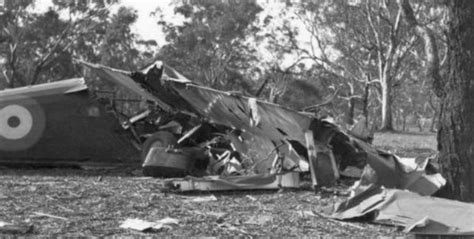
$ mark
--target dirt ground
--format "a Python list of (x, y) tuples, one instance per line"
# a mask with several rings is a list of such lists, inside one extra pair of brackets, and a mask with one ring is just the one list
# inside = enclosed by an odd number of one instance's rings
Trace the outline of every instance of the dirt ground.
[[(145, 178), (139, 175), (137, 168), (120, 168), (105, 170), (90, 170), (55, 168), (18, 168), (14, 169), (2, 167), (0, 171), (0, 222), (31, 226), (25, 236), (174, 236), (274, 236), (278, 237), (303, 236), (355, 237), (398, 236), (405, 236), (399, 228), (372, 224), (362, 221), (342, 222), (326, 218), (321, 213), (335, 202), (341, 201), (347, 198), (345, 191), (348, 187), (342, 184), (327, 191), (315, 193), (310, 187), (294, 190), (246, 191), (211, 193), (179, 194), (161, 191), (157, 183), (159, 179)], [(151, 221), (156, 221), (167, 217), (178, 219), (179, 223), (168, 226), (160, 230), (141, 232), (119, 228), (127, 218), (136, 218)], [(433, 148), (415, 148), (410, 152), (409, 143), (405, 141), (407, 148), (400, 149), (402, 156), (423, 153), (433, 153)], [(206, 197), (214, 195), (216, 200), (204, 202), (194, 202), (190, 200), (198, 197)], [(435, 135), (424, 135), (425, 140), (431, 139)], [(386, 137), (384, 134), (375, 137)]]

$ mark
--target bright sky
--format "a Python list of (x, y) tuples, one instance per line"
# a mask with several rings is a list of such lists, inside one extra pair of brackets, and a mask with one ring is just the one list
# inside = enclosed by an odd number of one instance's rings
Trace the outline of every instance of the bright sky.
[[(172, 16), (174, 7), (170, 5), (172, 0), (122, 0), (119, 6), (113, 6), (111, 10), (113, 11), (117, 10), (121, 6), (131, 7), (137, 10), (138, 18), (132, 29), (132, 30), (142, 38), (146, 40), (153, 39), (157, 41), (161, 46), (165, 41), (164, 37), (157, 23), (159, 19), (158, 16), (151, 16), (151, 13), (155, 11), (159, 5), (162, 10), (164, 15), (167, 16)], [(52, 0), (36, 0), (35, 11), (43, 12), (47, 10), (52, 4)]]
[(164, 16), (167, 17), (172, 18), (174, 12), (174, 8), (171, 4), (172, 0), (121, 0), (121, 5), (124, 6), (131, 7), (137, 10), (138, 18), (132, 29), (136, 33), (145, 40), (149, 40), (152, 39), (157, 41), (160, 46), (165, 43), (165, 39), (164, 35), (157, 24), (160, 16), (151, 16), (151, 13), (155, 11), (159, 6), (162, 11)]

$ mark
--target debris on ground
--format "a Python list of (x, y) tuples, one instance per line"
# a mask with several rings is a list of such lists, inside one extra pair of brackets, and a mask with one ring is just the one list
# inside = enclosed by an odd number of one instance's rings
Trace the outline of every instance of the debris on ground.
[(31, 224), (22, 223), (20, 224), (15, 223), (11, 223), (0, 221), (0, 234), (4, 234), (2, 233), (9, 234), (25, 234), (29, 232), (33, 229), (33, 225)]
[(217, 191), (240, 190), (274, 189), (285, 188), (296, 188), (300, 187), (299, 173), (293, 172), (284, 174), (265, 174), (250, 176), (229, 176), (225, 177), (217, 176), (211, 176), (195, 177), (189, 176), (178, 179), (163, 179), (159, 184), (162, 189), (167, 190), (183, 192), (190, 191)]
[(189, 197), (185, 197), (184, 203), (185, 202), (198, 202), (196, 203), (206, 202), (217, 201), (217, 199), (214, 195), (210, 195), (210, 196)]
[(335, 206), (332, 218), (343, 220), (361, 218), (373, 218), (372, 221), (377, 223), (404, 227), (406, 232), (443, 233), (474, 233), (474, 204), (440, 198), (425, 196), (405, 190), (393, 189), (388, 189), (377, 186), (372, 186), (363, 192)]
[(273, 216), (269, 215), (257, 215), (250, 217), (246, 222), (245, 220), (244, 224), (251, 224), (263, 226), (267, 223), (271, 223), (273, 220)]
[(120, 228), (129, 229), (144, 232), (148, 230), (161, 230), (165, 228), (169, 229), (173, 228), (169, 225), (177, 225), (179, 224), (179, 220), (172, 218), (167, 217), (154, 222), (145, 221), (140, 219), (126, 219), (120, 226)]
[(39, 212), (33, 212), (34, 216), (33, 214), (32, 217), (46, 217), (56, 219), (67, 221), (70, 219), (64, 217), (52, 215), (50, 214)]

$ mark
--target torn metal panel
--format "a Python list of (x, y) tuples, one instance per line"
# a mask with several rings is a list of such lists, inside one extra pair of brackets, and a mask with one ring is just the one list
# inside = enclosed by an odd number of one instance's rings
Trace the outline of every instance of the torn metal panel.
[[(388, 153), (384, 154), (379, 152), (378, 154), (372, 153), (368, 153), (368, 165), (376, 172), (376, 180), (367, 180), (378, 185), (382, 185), (388, 188), (408, 189), (423, 195), (431, 195), (440, 189), (446, 182), (440, 174), (432, 174), (430, 175), (426, 174), (425, 169), (421, 168), (417, 170), (408, 171), (404, 170), (403, 163), (399, 161), (397, 156)], [(368, 146), (367, 145), (363, 147), (368, 151)], [(366, 144), (360, 142), (359, 145)]]
[[(172, 79), (175, 81), (183, 83), (189, 83), (193, 82), (191, 81), (187, 78), (165, 63), (161, 61), (156, 61), (139, 71), (146, 75), (149, 72), (154, 70), (154, 68), (160, 70), (158, 69), (162, 69), (162, 74), (164, 78), (168, 77)], [(194, 82), (192, 83), (196, 83), (198, 82)]]
[(107, 67), (102, 65), (85, 62), (81, 62), (81, 64), (85, 65), (96, 73), (101, 77), (114, 83), (116, 83), (122, 86), (143, 97), (148, 100), (155, 102), (164, 110), (168, 111), (172, 111), (172, 107), (166, 103), (156, 96), (146, 90), (132, 79), (130, 76), (132, 72), (123, 71)]
[(266, 138), (257, 136), (247, 132), (240, 132), (238, 136), (232, 133), (228, 134), (227, 136), (231, 141), (234, 148), (238, 152), (247, 160), (252, 164), (251, 168), (251, 172), (259, 174), (263, 173), (268, 173), (272, 171), (274, 159), (281, 155), (285, 156), (281, 166), (282, 169), (289, 170), (299, 169), (299, 163), (301, 160), (301, 156), (290, 150), (292, 146), (284, 142), (277, 143)]
[(194, 177), (189, 176), (181, 179), (173, 179), (163, 180), (160, 185), (164, 188), (183, 192), (190, 191), (216, 191), (239, 190), (273, 189), (286, 188), (298, 188), (300, 183), (299, 178), (299, 173), (295, 172), (291, 172), (283, 174), (263, 174), (251, 176), (234, 176), (222, 177), (218, 176)]
[[(343, 170), (348, 166), (356, 166), (360, 168), (366, 164), (370, 167), (370, 170), (364, 170), (361, 181), (362, 186), (366, 186), (370, 184), (374, 184), (383, 186), (389, 188), (407, 189), (425, 195), (431, 195), (440, 189), (445, 183), (444, 178), (438, 173), (434, 173), (428, 174), (425, 169), (428, 162), (424, 162), (424, 166), (420, 165), (416, 170), (407, 170), (407, 166), (404, 166), (404, 162), (399, 160), (398, 156), (377, 149), (373, 146), (361, 140), (338, 133), (337, 136), (332, 139), (331, 144), (333, 147), (333, 152), (340, 158), (341, 170)], [(356, 158), (361, 158), (361, 162), (357, 162)], [(348, 163), (348, 159), (353, 161)]]
[(358, 195), (336, 206), (335, 211), (330, 217), (343, 220), (357, 218), (368, 215), (373, 215), (373, 221), (377, 223), (394, 225), (404, 227), (408, 231), (439, 233), (453, 232), (457, 233), (468, 232), (474, 232), (474, 204), (470, 203), (466, 203), (458, 201), (420, 195), (416, 193), (394, 189), (386, 189), (379, 187), (370, 187), (369, 189)]

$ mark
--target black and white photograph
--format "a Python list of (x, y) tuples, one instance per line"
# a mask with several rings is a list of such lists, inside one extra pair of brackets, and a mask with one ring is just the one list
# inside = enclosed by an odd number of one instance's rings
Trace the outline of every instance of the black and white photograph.
[(474, 238), (474, 1), (470, 0), (0, 0), (0, 237), (12, 238), (77, 237), (195, 237), (218, 238), (222, 237), (413, 238)]

